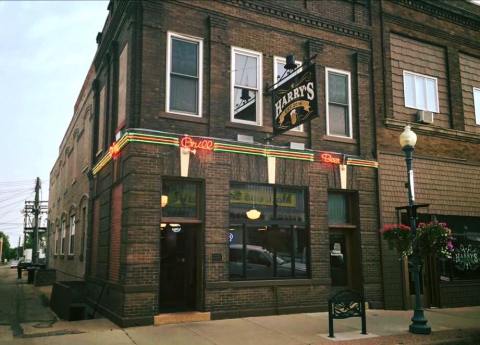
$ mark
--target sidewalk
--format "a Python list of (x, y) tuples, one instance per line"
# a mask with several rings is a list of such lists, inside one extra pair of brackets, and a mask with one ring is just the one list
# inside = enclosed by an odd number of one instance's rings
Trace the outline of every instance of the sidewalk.
[(397, 344), (480, 344), (480, 307), (427, 310), (426, 315), (432, 328), (432, 335), (413, 335), (407, 332), (411, 315), (410, 311), (369, 310), (367, 314), (367, 330), (369, 335), (360, 335), (360, 320), (357, 318), (335, 321), (335, 339), (327, 339), (328, 325), (328, 313), (315, 313), (243, 318), (157, 326), (149, 326), (121, 329), (104, 319), (69, 322), (59, 321), (49, 329), (40, 329), (29, 328), (24, 325), (24, 338), (14, 338), (9, 342), (0, 344), (25, 345), (58, 345), (62, 344), (75, 345), (93, 344), (110, 345), (168, 345), (172, 344), (217, 345), (303, 345), (310, 344), (351, 345), (356, 344), (361, 345), (372, 344), (376, 345)]
[[(412, 311), (367, 310), (367, 335), (360, 335), (360, 318), (334, 320), (335, 339), (328, 338), (328, 313), (310, 313), (256, 317), (153, 326), (135, 327), (122, 329), (106, 319), (98, 319), (69, 322), (57, 320), (48, 308), (42, 304), (42, 289), (36, 288), (22, 281), (11, 281), (9, 272), (0, 268), (0, 298), (0, 345), (88, 345), (92, 344), (111, 345), (240, 345), (300, 345), (315, 344), (345, 345), (430, 344), (443, 344), (476, 345), (480, 344), (480, 307), (441, 309), (427, 309), (425, 314), (432, 329), (432, 335), (413, 335), (408, 332)], [(2, 306), (5, 313), (6, 307), (13, 308), (10, 312), (2, 314)], [(25, 297), (29, 302), (25, 304)]]

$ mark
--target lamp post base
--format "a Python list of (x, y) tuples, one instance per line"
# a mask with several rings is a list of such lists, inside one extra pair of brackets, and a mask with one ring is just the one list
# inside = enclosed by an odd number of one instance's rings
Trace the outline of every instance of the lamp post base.
[(431, 332), (431, 327), (427, 324), (427, 320), (424, 316), (423, 310), (421, 308), (420, 310), (416, 310), (414, 311), (414, 315), (411, 320), (412, 322), (409, 327), (409, 332), (415, 334), (430, 334)]

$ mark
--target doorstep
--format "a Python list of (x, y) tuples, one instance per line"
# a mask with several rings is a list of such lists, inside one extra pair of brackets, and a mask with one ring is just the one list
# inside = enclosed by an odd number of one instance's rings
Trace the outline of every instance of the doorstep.
[(154, 316), (154, 325), (172, 324), (179, 323), (193, 322), (202, 321), (211, 321), (211, 312), (206, 312), (192, 311), (190, 312), (164, 313), (160, 314)]

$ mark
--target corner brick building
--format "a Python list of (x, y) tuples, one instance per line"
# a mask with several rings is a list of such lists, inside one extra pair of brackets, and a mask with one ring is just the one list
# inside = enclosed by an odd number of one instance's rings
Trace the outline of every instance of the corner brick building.
[[(85, 283), (87, 303), (122, 326), (154, 323), (155, 316), (172, 311), (201, 311), (214, 318), (306, 311), (326, 310), (328, 297), (339, 289), (351, 288), (362, 292), (372, 308), (408, 308), (402, 291), (402, 267), (382, 243), (378, 230), (381, 223), (395, 221), (395, 207), (405, 199), (403, 163), (398, 146), (399, 129), (416, 119), (395, 94), (400, 88), (405, 45), (425, 50), (429, 66), (441, 64), (436, 40), (433, 49), (425, 47), (428, 30), (417, 41), (408, 33), (412, 26), (389, 26), (389, 12), (421, 20), (423, 8), (409, 8), (409, 2), (331, 1), (177, 1), (111, 1), (105, 26), (97, 38), (98, 49), (93, 62), (95, 73), (90, 89), (92, 100), (92, 138), (86, 147), (91, 152), (82, 192), (89, 203), (87, 215), (74, 218), (88, 221)], [(419, 125), (418, 155), (438, 152), (439, 162), (451, 153), (434, 151), (449, 132), (472, 160), (478, 157), (476, 125), (471, 99), (459, 99), (458, 86), (453, 96), (445, 81), (453, 69), (474, 84), (468, 65), (476, 54), (464, 56), (465, 66), (455, 65), (450, 58), (443, 63), (452, 65), (438, 80), (440, 110), (433, 125)], [(272, 89), (282, 87), (274, 84), (285, 75), (286, 55), (295, 55), (297, 68), (310, 59), (315, 65), (317, 118), (273, 138)], [(50, 211), (62, 228), (62, 214), (79, 214), (69, 210), (70, 193), (54, 181), (51, 186), (60, 202), (51, 197)], [(50, 249), (52, 264), (59, 268), (69, 260)], [(450, 110), (470, 102), (469, 120)], [(478, 193), (468, 201), (469, 215), (476, 212)], [(457, 5), (452, 18), (463, 18), (465, 10)], [(296, 80), (307, 64), (283, 80)], [(436, 214), (468, 215), (461, 212), (443, 213), (434, 208)], [(467, 38), (465, 47), (478, 44)], [(418, 67), (411, 72), (427, 73)], [(430, 133), (436, 144), (429, 145)], [(461, 30), (451, 22), (453, 30)]]

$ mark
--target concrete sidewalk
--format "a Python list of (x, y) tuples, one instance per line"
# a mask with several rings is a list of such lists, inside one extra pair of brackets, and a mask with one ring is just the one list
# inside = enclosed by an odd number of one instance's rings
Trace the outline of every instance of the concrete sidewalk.
[(480, 344), (480, 307), (441, 309), (428, 309), (425, 313), (433, 331), (431, 335), (413, 335), (408, 332), (412, 311), (367, 310), (367, 335), (360, 335), (361, 323), (359, 317), (334, 321), (335, 339), (328, 338), (328, 313), (308, 313), (196, 322), (155, 326), (135, 327), (122, 329), (106, 319), (98, 319), (69, 322), (58, 320), (46, 305), (44, 294), (48, 289), (36, 288), (22, 280), (17, 281), (12, 271), (0, 266), (0, 345), (87, 345), (91, 344), (110, 345), (191, 345), (267, 345), (346, 344), (373, 345), (394, 344)]
[(480, 344), (480, 307), (426, 310), (426, 315), (432, 328), (432, 335), (413, 335), (407, 332), (412, 312), (406, 311), (368, 310), (367, 315), (367, 327), (368, 335), (360, 335), (360, 318), (335, 320), (335, 339), (328, 338), (328, 313), (310, 313), (209, 321), (157, 326), (149, 326), (121, 329), (104, 319), (69, 322), (60, 321), (47, 328), (35, 328), (25, 324), (23, 337), (12, 338), (0, 344), (51, 345), (63, 344), (74, 345), (94, 344), (111, 345), (179, 345), (183, 344), (208, 345), (261, 345), (354, 344)]

